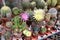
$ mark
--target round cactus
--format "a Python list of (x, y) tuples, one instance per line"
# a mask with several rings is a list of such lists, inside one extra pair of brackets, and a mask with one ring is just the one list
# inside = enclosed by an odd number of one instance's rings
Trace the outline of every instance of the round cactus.
[(38, 0), (37, 3), (37, 8), (40, 8), (45, 7), (45, 1), (43, 0)]
[(23, 0), (22, 5), (24, 9), (29, 9), (30, 7), (30, 2), (24, 2)]
[(1, 14), (2, 16), (6, 16), (6, 14), (10, 13), (11, 15), (11, 9), (7, 6), (3, 6), (1, 9)]
[(31, 3), (31, 8), (32, 8), (36, 7), (36, 3), (37, 2), (33, 1)]
[(37, 19), (35, 20), (40, 21), (44, 19), (44, 14), (45, 14), (44, 10), (40, 9), (38, 10), (34, 10), (34, 17), (33, 15), (34, 19)]
[(15, 6), (12, 10), (15, 15), (19, 14), (19, 9), (16, 7)]

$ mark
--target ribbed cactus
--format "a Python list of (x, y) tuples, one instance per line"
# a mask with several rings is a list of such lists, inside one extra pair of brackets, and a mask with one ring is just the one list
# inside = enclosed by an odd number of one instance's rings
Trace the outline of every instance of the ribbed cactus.
[(57, 2), (57, 0), (47, 0), (47, 4), (51, 6), (56, 6)]
[(37, 2), (33, 1), (31, 3), (31, 8), (32, 8), (36, 7), (36, 3)]
[(12, 29), (16, 30), (14, 29), (20, 29), (18, 30), (23, 31), (24, 30), (26, 26), (26, 22), (22, 22), (21, 24), (21, 20), (19, 16), (16, 16), (16, 18), (15, 16), (13, 20), (14, 24), (12, 28)]
[(1, 12), (2, 16), (6, 16), (6, 14), (11, 13), (11, 9), (7, 6), (3, 6), (1, 9)]
[(20, 14), (19, 13), (19, 9), (16, 7), (15, 6), (12, 10), (14, 15)]
[(30, 2), (26, 2), (22, 1), (22, 7), (25, 9), (29, 9), (30, 7)]
[(37, 8), (40, 8), (45, 7), (45, 1), (43, 0), (37, 0)]

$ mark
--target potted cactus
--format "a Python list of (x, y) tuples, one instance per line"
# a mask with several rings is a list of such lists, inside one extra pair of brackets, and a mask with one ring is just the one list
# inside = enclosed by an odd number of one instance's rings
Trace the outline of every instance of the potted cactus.
[(12, 10), (14, 15), (18, 15), (19, 13), (19, 9), (16, 7), (15, 6)]
[[(11, 9), (7, 6), (3, 6), (1, 9), (1, 15), (5, 17), (6, 15), (6, 17), (10, 16), (11, 18)], [(9, 14), (9, 15), (8, 16), (8, 14)]]
[(37, 35), (40, 30), (41, 25), (42, 26), (41, 22), (43, 21), (45, 12), (43, 11), (45, 10), (40, 9), (34, 10), (34, 13), (32, 17), (31, 16), (32, 20), (31, 18), (32, 22), (31, 26), (33, 30), (35, 35)]
[(8, 32), (8, 31), (3, 35), (5, 39), (6, 40), (10, 39), (11, 35), (11, 32)]
[(30, 1), (22, 1), (22, 6), (24, 10), (29, 9), (30, 9)]
[(10, 21), (9, 21), (7, 22), (6, 23), (6, 28), (11, 29), (13, 25), (14, 24)]
[(45, 1), (43, 0), (38, 0), (36, 1), (37, 3), (37, 8), (44, 8), (45, 6)]
[(54, 7), (56, 6), (57, 2), (57, 0), (47, 0), (47, 3), (49, 8)]

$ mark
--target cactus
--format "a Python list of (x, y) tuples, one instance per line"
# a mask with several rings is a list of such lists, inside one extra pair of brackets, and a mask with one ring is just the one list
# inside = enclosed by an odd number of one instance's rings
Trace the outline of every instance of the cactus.
[(12, 10), (15, 15), (19, 14), (19, 9), (16, 7), (15, 6)]
[(5, 39), (7, 39), (11, 37), (11, 33), (9, 32), (7, 32), (3, 35)]
[(14, 17), (13, 21), (14, 23), (13, 27), (11, 28), (15, 30), (16, 28), (20, 30), (21, 31), (23, 31), (24, 30), (26, 26), (26, 22), (22, 22), (22, 25), (20, 22), (21, 20), (19, 16), (15, 16), (17, 17)]
[(40, 9), (38, 10), (34, 10), (34, 17), (33, 15), (34, 19), (37, 19), (35, 20), (40, 21), (44, 19), (44, 14), (45, 14), (44, 10)]
[(31, 3), (31, 8), (32, 8), (36, 7), (36, 3), (37, 2), (33, 1)]
[(28, 37), (32, 36), (31, 35), (31, 32), (30, 31), (25, 29), (23, 32), (24, 35)]
[(25, 9), (29, 9), (30, 7), (30, 2), (24, 2), (23, 0), (22, 5), (22, 7)]
[(44, 27), (45, 28), (41, 28), (41, 32), (44, 33), (45, 33), (47, 29)]
[(37, 3), (37, 8), (40, 8), (45, 7), (45, 1), (43, 0), (38, 0)]
[(1, 8), (1, 12), (2, 16), (6, 16), (6, 14), (10, 13), (11, 15), (11, 10), (8, 6), (4, 6)]
[(6, 22), (6, 26), (10, 28), (11, 28), (13, 24), (11, 23), (13, 22)]
[(18, 28), (21, 30), (19, 31), (23, 31), (24, 30), (26, 26), (26, 22), (22, 22), (22, 23)]
[(51, 6), (56, 6), (57, 2), (57, 0), (47, 0), (47, 4)]

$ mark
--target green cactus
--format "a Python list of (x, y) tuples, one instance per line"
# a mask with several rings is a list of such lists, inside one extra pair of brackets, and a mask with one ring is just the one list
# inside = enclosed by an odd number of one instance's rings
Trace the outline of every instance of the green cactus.
[(22, 7), (25, 9), (29, 9), (30, 7), (30, 2), (22, 2)]
[(31, 3), (31, 8), (32, 8), (36, 7), (36, 3), (37, 2), (33, 1)]
[(3, 35), (5, 39), (10, 38), (11, 37), (11, 33), (9, 32), (7, 32)]
[(44, 33), (45, 33), (47, 29), (44, 27), (45, 28), (41, 28), (41, 32)]
[(47, 0), (47, 4), (51, 6), (56, 6), (57, 2), (57, 0)]
[(15, 15), (19, 14), (19, 9), (16, 7), (15, 6), (12, 10)]
[(21, 22), (20, 24), (21, 20), (19, 16), (16, 16), (16, 18), (15, 16), (13, 20), (14, 24), (12, 28), (14, 31), (17, 27), (20, 31), (23, 31), (24, 30), (26, 26), (26, 22), (22, 22), (22, 25)]
[(6, 16), (7, 13), (11, 13), (11, 9), (7, 6), (3, 6), (1, 9), (1, 12), (2, 16)]
[(37, 8), (40, 8), (45, 7), (45, 1), (44, 0), (42, 1), (43, 0), (38, 0), (37, 3)]
[(26, 26), (26, 22), (22, 22), (22, 23), (19, 27), (20, 31), (23, 31), (24, 30)]

